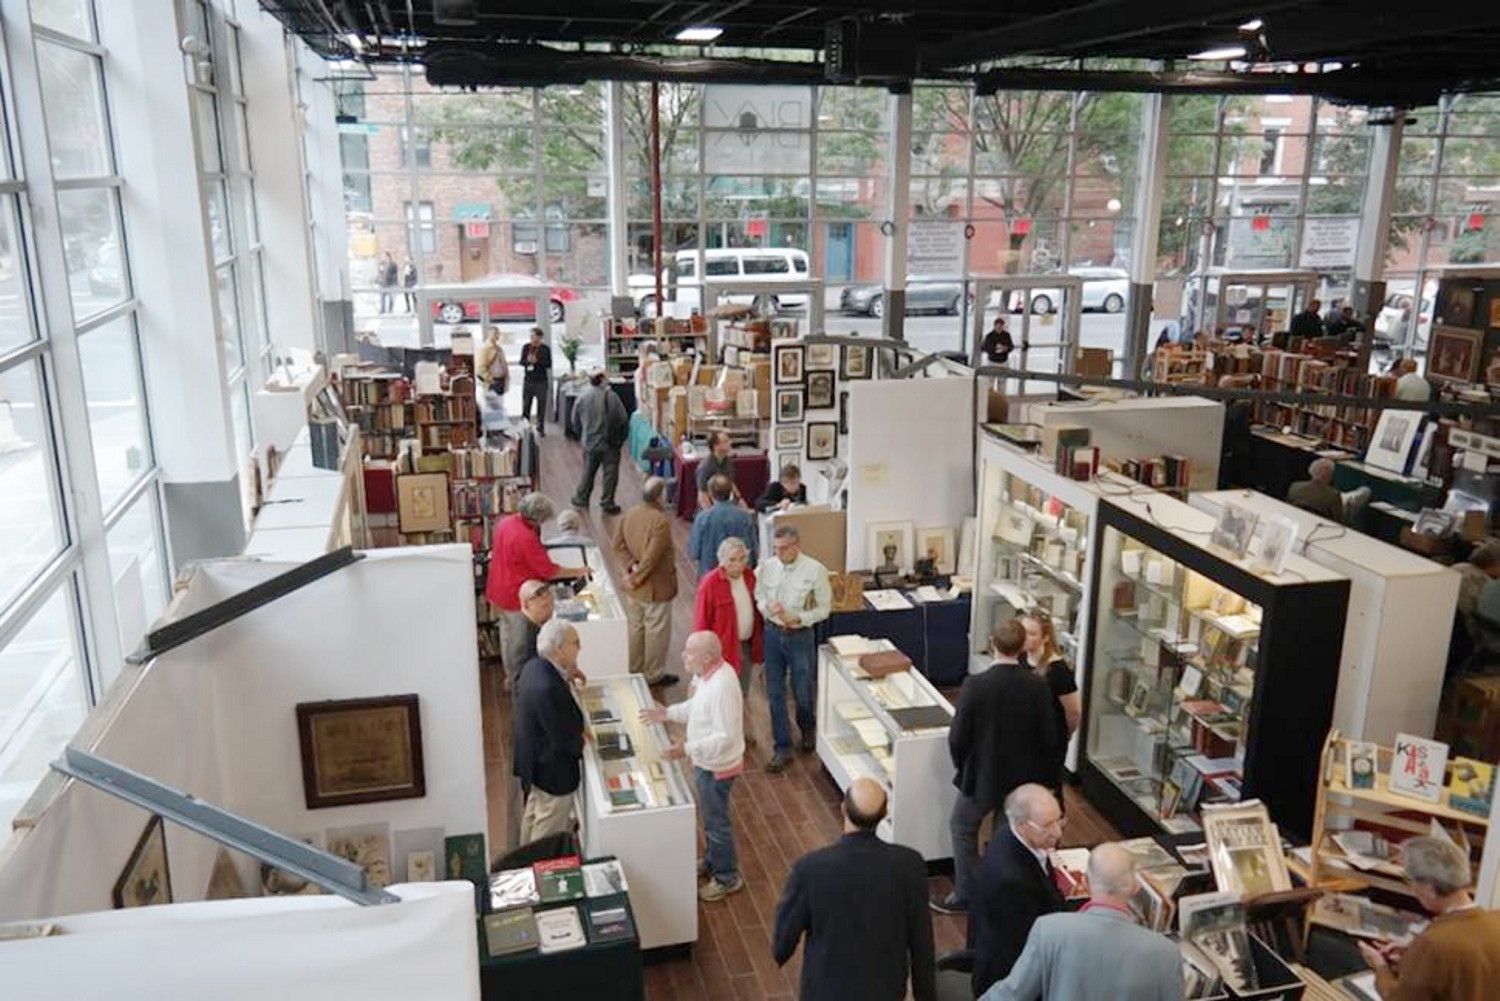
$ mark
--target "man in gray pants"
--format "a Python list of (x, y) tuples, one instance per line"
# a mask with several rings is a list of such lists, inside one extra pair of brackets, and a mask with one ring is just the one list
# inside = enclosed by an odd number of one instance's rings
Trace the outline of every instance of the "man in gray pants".
[(571, 501), (574, 507), (587, 509), (593, 491), (596, 474), (603, 467), (603, 483), (601, 491), (601, 511), (607, 515), (619, 515), (621, 508), (614, 502), (619, 476), (620, 452), (628, 436), (629, 417), (621, 400), (609, 385), (604, 370), (597, 367), (590, 372), (589, 386), (580, 394), (573, 408), (572, 416), (579, 430), (584, 454), (583, 476)]

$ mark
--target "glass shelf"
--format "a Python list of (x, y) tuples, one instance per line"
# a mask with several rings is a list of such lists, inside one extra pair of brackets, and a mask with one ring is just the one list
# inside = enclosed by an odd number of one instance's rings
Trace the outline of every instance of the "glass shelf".
[[(586, 749), (599, 774), (609, 812), (660, 808), (690, 804), (692, 800), (679, 763), (663, 758), (662, 753), (672, 742), (663, 725), (640, 722), (640, 710), (656, 705), (643, 677), (625, 676), (594, 680), (577, 695), (592, 738)], [(606, 757), (604, 748), (620, 734), (629, 742), (629, 754), (616, 758)]]

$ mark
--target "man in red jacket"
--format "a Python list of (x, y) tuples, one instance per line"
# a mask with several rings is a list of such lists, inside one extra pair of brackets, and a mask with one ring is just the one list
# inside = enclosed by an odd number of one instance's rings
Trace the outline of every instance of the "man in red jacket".
[(530, 578), (543, 581), (587, 575), (587, 568), (562, 568), (551, 561), (540, 539), (540, 525), (554, 515), (555, 507), (550, 498), (539, 492), (532, 492), (522, 497), (516, 513), (498, 521), (493, 536), (485, 594), (488, 601), (501, 611), (501, 644), (506, 691), (512, 690), (526, 659), (530, 625), (522, 609), (519, 592), (523, 583)]
[(731, 536), (720, 543), (717, 553), (718, 566), (700, 579), (695, 599), (693, 631), (711, 631), (719, 637), (724, 660), (738, 671), (746, 721), (745, 746), (753, 746), (754, 740), (750, 732), (748, 697), (753, 666), (762, 661), (763, 622), (754, 602), (755, 577), (749, 566), (748, 545), (739, 538)]

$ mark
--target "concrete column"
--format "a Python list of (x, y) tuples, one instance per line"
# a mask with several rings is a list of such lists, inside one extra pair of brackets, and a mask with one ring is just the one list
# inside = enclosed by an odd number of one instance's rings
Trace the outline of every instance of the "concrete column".
[(1149, 94), (1144, 97), (1142, 116), (1142, 137), (1139, 154), (1135, 203), (1136, 208), (1130, 265), (1130, 290), (1122, 374), (1128, 379), (1140, 376), (1150, 352), (1150, 325), (1166, 171), (1167, 129), (1171, 108), (1171, 96), (1161, 94)]
[(627, 170), (626, 131), (624, 120), (622, 84), (616, 80), (604, 83), (606, 143), (607, 197), (606, 204), (609, 246), (609, 283), (612, 296), (628, 296), (628, 230), (627, 213), (628, 195), (626, 175)]
[(912, 134), (912, 96), (909, 89), (904, 93), (892, 93), (889, 98), (889, 136), (888, 159), (890, 164), (886, 222), (890, 232), (886, 241), (884, 314), (882, 321), (882, 335), (888, 339), (904, 340), (907, 242), (908, 238)]
[(1394, 201), (1405, 112), (1399, 108), (1393, 115), (1390, 125), (1371, 125), (1371, 155), (1359, 230), (1350, 303), (1364, 322), (1367, 330), (1373, 332), (1373, 321), (1383, 305), (1385, 294), (1384, 267)]

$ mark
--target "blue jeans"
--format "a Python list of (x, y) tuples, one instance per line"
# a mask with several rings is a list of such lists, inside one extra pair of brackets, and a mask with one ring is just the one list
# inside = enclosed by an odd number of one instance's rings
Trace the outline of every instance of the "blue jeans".
[(729, 807), (729, 799), (735, 778), (717, 779), (712, 772), (694, 766), (693, 771), (697, 803), (702, 820), (706, 841), (705, 861), (711, 874), (720, 884), (728, 885), (739, 877), (737, 859)]
[(786, 706), (786, 677), (789, 672), (799, 731), (805, 737), (811, 736), (815, 727), (814, 693), (815, 679), (815, 642), (813, 628), (788, 630), (767, 622), (764, 635), (764, 670), (772, 724), (775, 754), (784, 754), (791, 750), (792, 742)]

